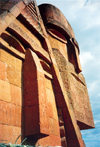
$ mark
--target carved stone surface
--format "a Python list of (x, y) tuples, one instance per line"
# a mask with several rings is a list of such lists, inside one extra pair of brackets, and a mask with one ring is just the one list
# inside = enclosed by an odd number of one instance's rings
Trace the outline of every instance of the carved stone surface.
[(85, 145), (80, 132), (81, 129), (88, 129), (94, 127), (93, 118), (86, 85), (85, 80), (81, 72), (82, 71), (79, 58), (79, 53), (80, 53), (78, 44), (75, 38), (74, 33), (70, 25), (60, 10), (54, 6), (48, 4), (44, 4), (37, 7), (35, 0), (22, 0), (18, 1), (8, 0), (2, 1), (0, 0), (0, 9), (1, 7), (0, 16), (0, 143), (8, 143), (10, 142), (14, 144), (16, 140), (19, 145), (25, 138), (23, 144), (40, 146), (52, 146), (75, 147), (84, 147)]

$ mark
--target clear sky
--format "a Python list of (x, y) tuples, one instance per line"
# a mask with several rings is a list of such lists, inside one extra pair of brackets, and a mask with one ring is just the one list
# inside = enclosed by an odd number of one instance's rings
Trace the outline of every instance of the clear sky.
[(90, 98), (91, 105), (94, 118), (95, 125), (95, 129), (85, 130), (87, 131), (82, 131), (82, 135), (86, 145), (86, 147), (99, 147), (100, 145), (100, 0), (37, 0), (37, 3), (38, 5), (42, 3), (49, 3), (54, 5), (60, 9), (63, 13), (71, 25), (74, 30), (75, 35), (77, 40), (79, 44), (80, 50), (80, 56), (83, 73), (85, 77), (87, 85)]

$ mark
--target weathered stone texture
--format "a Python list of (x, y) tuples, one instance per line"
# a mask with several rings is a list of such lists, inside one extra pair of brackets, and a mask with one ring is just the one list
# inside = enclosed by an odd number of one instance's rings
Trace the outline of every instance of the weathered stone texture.
[(11, 97), (11, 101), (14, 105), (15, 104), (19, 106), (22, 106), (22, 95), (21, 88), (12, 84), (10, 84), (10, 89)]
[[(74, 66), (68, 63), (68, 62), (65, 58), (60, 52), (58, 49), (53, 49), (54, 54), (59, 68), (60, 74), (61, 72), (62, 79), (64, 83), (65, 88), (68, 96), (70, 100), (70, 102), (75, 113), (75, 116), (77, 120), (78, 121), (84, 124), (82, 128), (82, 126), (79, 127), (82, 129), (88, 128), (87, 127), (87, 125), (89, 126), (93, 126), (93, 121), (90, 120), (93, 120), (91, 112), (91, 107), (90, 107), (88, 95), (86, 85), (82, 74), (79, 74), (75, 73)], [(88, 108), (88, 112), (87, 114), (87, 110)]]
[[(0, 51), (0, 132), (3, 132), (1, 133), (0, 134), (0, 142), (10, 143), (9, 142), (15, 143), (16, 140), (19, 135), (21, 135), (22, 119), (22, 82), (22, 60), (21, 60), (17, 58), (13, 55), (7, 51), (1, 48)], [(20, 139), (18, 140), (19, 144), (21, 140), (21, 136)]]
[(49, 40), (51, 44), (51, 47), (54, 48), (61, 50), (60, 51), (66, 59), (67, 60), (68, 60), (68, 56), (66, 48), (66, 44), (60, 41), (53, 37), (52, 38), (49, 34)]
[(6, 68), (7, 66), (4, 62), (0, 61), (0, 79), (3, 80), (7, 80)]
[(0, 60), (5, 63), (6, 63), (6, 70), (7, 78), (9, 82), (10, 83), (15, 85), (21, 87), (21, 75), (22, 65), (22, 61), (16, 58), (9, 53), (1, 49), (0, 50)]
[(52, 5), (44, 4), (42, 5), (39, 6), (39, 7), (43, 20), (45, 24), (48, 24), (52, 22), (52, 24), (58, 27), (60, 27), (58, 28), (63, 30), (61, 31), (65, 30), (68, 34), (74, 38), (74, 33), (69, 23), (65, 17), (61, 12), (59, 9)]
[(11, 0), (6, 1), (0, 1), (0, 71), (0, 143), (8, 143), (10, 142), (14, 144), (18, 136), (19, 136), (17, 143), (21, 143), (23, 139), (27, 138), (24, 144), (34, 145), (39, 146), (52, 146), (75, 147), (84, 147), (85, 145), (80, 132), (81, 129), (86, 129), (94, 127), (93, 119), (88, 94), (84, 77), (81, 73), (81, 69), (79, 57), (79, 47), (77, 42), (73, 31), (70, 25), (64, 16), (59, 9), (54, 6), (48, 4), (40, 5), (38, 8), (34, 0), (20, 0), (15, 1)]
[[(0, 124), (0, 132), (3, 132), (1, 133), (0, 134), (0, 142), (5, 143), (6, 142), (7, 143), (12, 142), (10, 143), (15, 143), (16, 140), (19, 135), (21, 135), (21, 129), (22, 128), (18, 127), (7, 125)], [(17, 142), (17, 144), (20, 144), (21, 140), (21, 138), (19, 138)]]
[(0, 118), (1, 116), (0, 122), (1, 124), (10, 125), (14, 126), (21, 127), (21, 107), (13, 104), (11, 103), (5, 102), (3, 100), (0, 106), (0, 115), (1, 113)]
[[(32, 135), (37, 134), (38, 136), (39, 132), (41, 134), (48, 134), (48, 126), (47, 128), (48, 121), (46, 113), (46, 105), (47, 105), (46, 101), (46, 97), (45, 84), (44, 85), (45, 80), (43, 70), (41, 66), (38, 58), (36, 54), (29, 50), (26, 53), (26, 58), (24, 64), (24, 71), (23, 69), (24, 75), (24, 107), (25, 125), (25, 135)], [(30, 113), (30, 118), (29, 116)], [(28, 72), (28, 76), (27, 74)], [(35, 117), (34, 115), (35, 113)]]
[(1, 84), (0, 89), (0, 100), (2, 100), (10, 102), (11, 100), (10, 88), (10, 84), (8, 82), (1, 80), (0, 81), (0, 86)]

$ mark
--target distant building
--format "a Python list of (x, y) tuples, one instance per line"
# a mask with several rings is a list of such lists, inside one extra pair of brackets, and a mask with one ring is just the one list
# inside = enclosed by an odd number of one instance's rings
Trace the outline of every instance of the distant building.
[(60, 10), (54, 6), (47, 4), (43, 4), (38, 7), (35, 0), (0, 0), (0, 69), (0, 143), (15, 143), (16, 140), (19, 145), (24, 139), (23, 145), (24, 144), (40, 146), (52, 146), (75, 147), (84, 147), (85, 145), (82, 139), (81, 135), (80, 130), (94, 128), (94, 124), (85, 81), (83, 76), (81, 72), (82, 71), (80, 63), (79, 56), (80, 50), (73, 31), (70, 25)]

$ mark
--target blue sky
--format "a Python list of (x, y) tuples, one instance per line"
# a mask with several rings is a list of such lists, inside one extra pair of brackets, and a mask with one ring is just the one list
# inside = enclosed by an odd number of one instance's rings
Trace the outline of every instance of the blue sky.
[(82, 135), (86, 145), (86, 147), (99, 147), (100, 145), (100, 0), (37, 0), (37, 4), (45, 3), (49, 3), (54, 5), (60, 9), (63, 13), (71, 25), (74, 30), (75, 35), (77, 40), (79, 44), (81, 55), (80, 53), (80, 58), (84, 76), (85, 76), (86, 81), (90, 98), (91, 105), (94, 118), (95, 125), (95, 129), (85, 130), (87, 131), (82, 131)]

